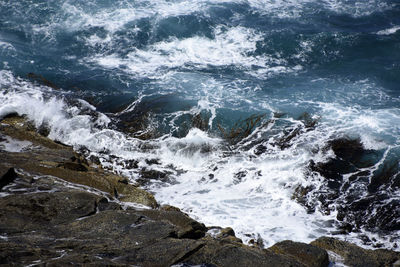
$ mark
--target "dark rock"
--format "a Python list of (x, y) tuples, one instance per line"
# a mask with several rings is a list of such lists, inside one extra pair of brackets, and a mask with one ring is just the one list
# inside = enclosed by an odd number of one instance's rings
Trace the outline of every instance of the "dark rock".
[(14, 242), (0, 242), (0, 265), (5, 266), (14, 266), (23, 265), (25, 266), (33, 263), (38, 260), (49, 258), (53, 258), (60, 257), (62, 254), (56, 251), (44, 248), (36, 247), (31, 245), (26, 242), (22, 243)]
[(177, 238), (183, 238), (198, 239), (205, 236), (207, 229), (204, 224), (202, 224), (192, 219), (188, 216), (182, 212), (173, 210), (169, 211), (161, 210), (158, 211), (154, 210), (144, 210), (139, 213), (154, 220), (160, 220), (167, 221), (172, 224), (176, 226), (180, 229), (177, 234)]
[(266, 152), (267, 151), (267, 147), (263, 145), (258, 145), (255, 149), (254, 154), (258, 156)]
[(128, 169), (137, 169), (138, 167), (139, 162), (136, 160), (125, 160), (124, 163), (125, 168)]
[(175, 211), (180, 212), (182, 211), (178, 208), (174, 206), (168, 205), (162, 205), (160, 208), (160, 210), (169, 211)]
[(307, 130), (311, 130), (314, 129), (318, 122), (318, 120), (311, 117), (309, 113), (305, 112), (298, 118), (298, 119), (302, 121), (304, 125), (304, 126)]
[(100, 161), (99, 157), (92, 155), (88, 157), (89, 161), (97, 165), (101, 165), (101, 161)]
[(125, 262), (131, 262), (137, 264), (141, 266), (152, 266), (157, 267), (170, 266), (179, 263), (185, 259), (190, 255), (198, 251), (204, 244), (198, 241), (188, 239), (182, 240), (178, 240), (170, 238), (161, 240), (148, 246), (141, 247), (135, 250), (128, 252), (126, 256), (121, 258), (120, 261)]
[(272, 266), (270, 267), (281, 266), (304, 266), (304, 265), (284, 255), (279, 255), (267, 250), (261, 250), (257, 248), (253, 248), (242, 245), (241, 244), (228, 242), (224, 240), (215, 240), (205, 239), (205, 244), (197, 251), (183, 260), (183, 262), (194, 265), (206, 263), (221, 267), (242, 266), (250, 266), (254, 267), (261, 266), (265, 267)]
[(259, 234), (255, 240), (254, 238), (249, 240), (249, 244), (250, 244), (261, 249), (265, 248), (264, 247), (264, 242), (260, 235)]
[(299, 203), (306, 207), (308, 213), (312, 213), (315, 212), (315, 204), (311, 202), (309, 202), (307, 198), (308, 194), (314, 190), (314, 187), (310, 186), (304, 187), (300, 185), (298, 186), (297, 186), (294, 193), (293, 194), (292, 199), (296, 200)]
[(256, 127), (260, 125), (265, 116), (265, 114), (255, 114), (245, 119), (237, 121), (232, 127), (232, 128), (228, 130), (221, 127), (221, 125), (218, 125), (218, 127), (224, 137), (230, 145), (235, 145), (250, 135)]
[(325, 267), (329, 265), (329, 259), (328, 254), (325, 250), (315, 246), (303, 243), (295, 242), (287, 240), (287, 241), (281, 241), (268, 249), (273, 251), (273, 252), (291, 257), (309, 267)]
[(56, 192), (48, 193), (46, 192), (20, 195), (16, 196), (12, 195), (0, 198), (0, 232), (7, 232), (9, 233), (45, 228), (50, 224), (58, 224), (91, 215), (96, 213), (96, 204), (98, 196), (78, 191), (71, 191), (69, 192)]
[(276, 144), (281, 150), (288, 148), (292, 145), (292, 140), (294, 139), (302, 133), (303, 128), (299, 126), (299, 127), (294, 128), (285, 130), (283, 133), (283, 136), (277, 140)]
[(10, 168), (0, 179), (0, 190), (5, 186), (14, 181), (17, 177), (18, 176), (15, 171), (14, 168)]
[(376, 151), (370, 150), (365, 149), (362, 144), (360, 138), (354, 139), (343, 137), (345, 138), (340, 138), (333, 140), (328, 144), (332, 149), (337, 157), (345, 161), (350, 162), (358, 168), (364, 168), (369, 167), (373, 165), (377, 162), (379, 155)]
[[(322, 186), (317, 190), (307, 190), (300, 188), (296, 189), (293, 198), (306, 207), (309, 212), (313, 212), (318, 206), (324, 214), (330, 214), (334, 209), (338, 211), (337, 218), (341, 223), (337, 224), (339, 230), (334, 233), (358, 232), (363, 228), (374, 232), (381, 231), (397, 231), (400, 227), (399, 217), (400, 213), (399, 201), (392, 196), (397, 191), (396, 178), (399, 174), (399, 166), (397, 160), (388, 154), (383, 164), (375, 165), (382, 159), (383, 151), (365, 149), (359, 138), (342, 137), (330, 141), (320, 152), (325, 153), (330, 150), (334, 151), (334, 156), (323, 162), (315, 162), (311, 160), (305, 174), (313, 180), (317, 174), (324, 178)], [(378, 166), (377, 170), (374, 166)]]
[(400, 260), (400, 253), (392, 251), (381, 249), (373, 250), (369, 250), (361, 248), (353, 244), (333, 238), (329, 237), (322, 237), (310, 243), (313, 245), (319, 247), (326, 250), (332, 251), (337, 254), (344, 258), (344, 263), (349, 266), (356, 267), (369, 267), (388, 266), (392, 266), (396, 261)]
[(239, 172), (234, 174), (234, 178), (233, 182), (234, 184), (238, 184), (238, 183), (242, 182), (243, 178), (245, 178), (247, 174), (247, 171), (241, 171)]
[(61, 164), (60, 163), (59, 167), (63, 167), (63, 168), (75, 171), (83, 172), (87, 172), (88, 170), (89, 169), (82, 164), (73, 162), (66, 162)]
[(222, 240), (227, 240), (231, 242), (242, 243), (242, 240), (236, 237), (235, 234), (234, 230), (230, 227), (226, 227), (226, 228), (221, 229), (219, 234), (215, 237)]
[(122, 209), (120, 205), (117, 203), (113, 202), (109, 202), (107, 198), (101, 198), (97, 203), (97, 207), (99, 211), (112, 210), (120, 210)]
[(200, 112), (192, 117), (192, 127), (198, 128), (199, 129), (203, 131), (206, 131), (208, 128), (209, 120), (208, 116), (207, 118), (204, 118)]
[(38, 129), (38, 133), (43, 136), (46, 137), (50, 134), (50, 130), (48, 126), (46, 125), (41, 125)]
[(159, 159), (146, 159), (145, 162), (149, 165), (154, 165), (152, 164), (159, 165), (161, 164)]
[(140, 173), (141, 175), (141, 177), (149, 179), (157, 179), (164, 178), (168, 175), (165, 173), (160, 171), (154, 170), (150, 170), (142, 169)]
[(41, 75), (36, 74), (32, 72), (31, 72), (27, 74), (27, 77), (35, 81), (39, 82), (39, 83), (54, 89), (57, 90), (59, 90), (59, 87), (58, 87), (53, 83), (45, 78)]
[(235, 236), (235, 234), (234, 230), (230, 227), (226, 227), (226, 228), (221, 229), (220, 236), (222, 237), (231, 236)]

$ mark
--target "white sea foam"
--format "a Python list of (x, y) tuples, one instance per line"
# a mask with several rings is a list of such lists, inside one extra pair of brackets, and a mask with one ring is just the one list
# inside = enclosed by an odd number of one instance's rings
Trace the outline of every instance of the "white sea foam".
[[(103, 29), (107, 32), (105, 36), (99, 36), (96, 32), (87, 38), (87, 43), (92, 45), (97, 44), (105, 44), (114, 39), (114, 35), (121, 30), (127, 29), (135, 31), (136, 26), (130, 29), (130, 25), (142, 19), (150, 19), (153, 25), (165, 18), (183, 16), (196, 13), (198, 15), (205, 17), (209, 16), (209, 10), (213, 7), (222, 7), (227, 4), (234, 4), (249, 5), (253, 12), (265, 14), (271, 17), (284, 18), (296, 18), (304, 16), (318, 8), (323, 8), (331, 10), (338, 13), (347, 14), (353, 16), (363, 16), (389, 9), (393, 6), (378, 0), (358, 1), (332, 0), (314, 1), (316, 0), (279, 0), (275, 1), (253, 0), (206, 0), (192, 1), (184, 0), (170, 1), (166, 0), (142, 1), (115, 1), (111, 4), (104, 3), (82, 2), (71, 0), (65, 1), (54, 1), (50, 4), (42, 4), (42, 10), (50, 16), (44, 21), (35, 23), (36, 18), (32, 18), (32, 23), (28, 26), (32, 28), (32, 33), (39, 42), (45, 40), (56, 41), (56, 34), (61, 31), (76, 32), (85, 30), (95, 27)], [(18, 3), (13, 5), (15, 14), (20, 12), (22, 4)], [(33, 15), (28, 11), (27, 17)], [(6, 3), (8, 9), (10, 4)]]
[(15, 47), (11, 44), (7, 42), (1, 41), (0, 39), (0, 54), (4, 53), (8, 53), (10, 51), (16, 51)]
[(394, 34), (398, 31), (400, 30), (400, 26), (396, 26), (386, 29), (378, 31), (376, 34), (381, 35), (389, 35)]
[(387, 3), (379, 0), (354, 1), (341, 0), (323, 0), (324, 6), (337, 13), (349, 15), (355, 17), (367, 16), (375, 12), (381, 12), (388, 9), (392, 7), (393, 5)]
[(250, 74), (267, 76), (275, 74), (291, 72), (300, 70), (301, 66), (288, 67), (285, 60), (276, 55), (271, 56), (261, 55), (256, 55), (256, 45), (258, 41), (262, 40), (262, 35), (253, 30), (239, 26), (231, 28), (220, 26), (214, 30), (214, 38), (210, 39), (206, 37), (197, 36), (183, 39), (172, 38), (167, 41), (163, 41), (149, 46), (144, 49), (136, 49), (123, 57), (116, 54), (105, 55), (101, 54), (81, 60), (82, 63), (90, 62), (95, 63), (103, 67), (112, 69), (119, 68), (130, 73), (146, 77), (158, 75), (164, 71), (180, 67), (192, 69), (209, 67), (232, 66), (248, 71)]
[[(304, 174), (305, 167), (310, 159), (318, 156), (312, 154), (315, 147), (323, 147), (329, 138), (345, 134), (354, 134), (361, 135), (363, 142), (368, 138), (370, 147), (375, 143), (371, 140), (380, 139), (381, 145), (397, 144), (399, 136), (400, 114), (394, 109), (376, 111), (366, 110), (325, 103), (315, 103), (320, 109), (321, 120), (315, 130), (307, 132), (292, 140), (293, 145), (289, 148), (282, 150), (272, 145), (267, 145), (268, 152), (254, 158), (253, 149), (247, 150), (241, 149), (252, 140), (240, 147), (228, 149), (224, 141), (198, 129), (191, 129), (185, 137), (178, 138), (167, 135), (155, 140), (143, 141), (128, 137), (119, 132), (106, 128), (110, 121), (104, 114), (101, 125), (88, 115), (81, 114), (80, 109), (87, 108), (96, 113), (93, 106), (81, 101), (79, 106), (68, 105), (62, 98), (53, 96), (54, 92), (49, 88), (36, 86), (12, 75), (10, 71), (0, 71), (0, 84), (5, 89), (0, 95), (0, 117), (13, 112), (26, 115), (38, 126), (45, 123), (50, 127), (50, 137), (78, 147), (83, 145), (99, 155), (104, 151), (122, 158), (139, 160), (139, 166), (169, 171), (172, 180), (171, 184), (153, 183), (149, 187), (156, 195), (158, 201), (177, 206), (208, 225), (232, 226), (238, 235), (246, 241), (260, 234), (267, 246), (285, 239), (307, 242), (332, 231), (336, 214), (323, 215), (318, 212), (310, 214), (299, 204), (292, 199), (293, 193), (298, 185), (313, 185), (318, 188), (321, 182), (316, 176), (311, 180)], [(101, 159), (104, 165), (135, 180), (139, 176), (138, 172), (125, 169), (121, 163), (111, 160), (106, 153)], [(203, 108), (207, 110), (211, 109), (208, 102), (200, 102), (191, 112), (196, 113)], [(150, 166), (144, 161), (149, 158), (159, 158), (161, 165)], [(283, 118), (280, 123), (301, 124), (296, 120)], [(260, 128), (259, 131), (268, 133), (270, 128)], [(319, 155), (325, 157), (330, 155)]]
[[(4, 136), (3, 138), (0, 134), (0, 150), (2, 150), (10, 152), (21, 152), (25, 150), (31, 146), (32, 144), (31, 142), (27, 141), (23, 141), (14, 139), (8, 136)], [(1, 139), (5, 138), (4, 139), (4, 140)]]

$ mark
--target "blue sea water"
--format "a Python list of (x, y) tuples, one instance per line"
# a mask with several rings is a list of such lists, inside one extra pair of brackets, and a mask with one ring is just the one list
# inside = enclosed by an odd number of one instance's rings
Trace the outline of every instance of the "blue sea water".
[[(44, 124), (51, 129), (50, 137), (89, 151), (102, 159), (103, 165), (129, 177), (133, 181), (142, 181), (143, 170), (152, 169), (167, 173), (168, 178), (151, 180), (142, 185), (154, 192), (160, 202), (176, 205), (208, 225), (232, 226), (244, 241), (261, 237), (266, 245), (288, 238), (306, 242), (322, 235), (330, 235), (344, 224), (356, 225), (354, 231), (338, 237), (351, 238), (365, 246), (395, 247), (400, 231), (400, 165), (400, 2), (393, 0), (288, 0), (204, 0), (194, 1), (176, 0), (52, 1), (0, 1), (0, 117), (15, 111), (26, 115), (39, 126)], [(356, 150), (364, 164), (355, 163), (354, 157), (339, 157), (328, 145), (340, 137), (361, 142), (364, 151)], [(335, 165), (334, 172), (341, 176), (338, 182), (309, 167), (311, 162), (324, 164), (335, 157), (353, 167)], [(246, 128), (245, 118), (260, 116), (244, 139), (229, 139), (232, 127)], [(311, 188), (300, 205), (292, 196), (301, 188)], [(126, 161), (138, 161), (139, 169), (128, 169)], [(149, 164), (146, 159), (157, 159), (160, 164)], [(375, 182), (378, 177), (385, 176), (384, 182)], [(340, 212), (346, 217), (338, 220)]]

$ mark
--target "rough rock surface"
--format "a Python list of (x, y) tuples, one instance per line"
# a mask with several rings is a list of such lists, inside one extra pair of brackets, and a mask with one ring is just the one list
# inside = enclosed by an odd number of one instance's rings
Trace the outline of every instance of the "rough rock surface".
[(326, 250), (331, 251), (341, 256), (344, 260), (344, 264), (354, 267), (362, 267), (395, 266), (396, 261), (400, 266), (400, 253), (388, 250), (382, 249), (372, 250), (364, 249), (348, 242), (329, 237), (322, 237), (310, 243), (315, 246)]
[(286, 240), (278, 243), (269, 248), (273, 252), (291, 257), (301, 262), (306, 266), (311, 267), (317, 267), (328, 266), (329, 260), (328, 254), (325, 250), (315, 246), (310, 245), (303, 243)]
[(86, 264), (116, 266), (134, 265), (141, 266), (169, 266), (179, 263), (185, 263), (189, 265), (204, 264), (219, 266), (305, 266), (293, 258), (269, 251), (249, 247), (225, 238), (218, 239), (206, 235), (207, 227), (175, 209), (143, 209), (127, 206), (117, 200), (108, 198), (106, 194), (99, 191), (88, 192), (86, 187), (79, 186), (51, 176), (33, 177), (22, 171), (15, 180), (5, 187), (0, 198), (0, 264), (13, 265), (43, 264), (53, 266)]
[(10, 168), (15, 167), (32, 174), (54, 176), (70, 182), (85, 185), (113, 195), (117, 194), (121, 201), (140, 203), (147, 206), (156, 207), (157, 203), (153, 196), (147, 192), (132, 185), (124, 183), (124, 179), (111, 173), (107, 172), (98, 166), (89, 163), (78, 154), (70, 147), (55, 142), (38, 134), (30, 123), (19, 117), (10, 117), (1, 121), (0, 130), (1, 134), (17, 140), (31, 141), (31, 145), (19, 152), (13, 152), (5, 151), (0, 149), (0, 157), (2, 160), (0, 163), (0, 172), (3, 173)]
[[(3, 120), (0, 125), (0, 179), (2, 187), (0, 191), (0, 265), (63, 266), (87, 265), (102, 266), (170, 266), (175, 264), (210, 266), (327, 266), (326, 253), (319, 244), (315, 246), (287, 241), (279, 243), (269, 249), (245, 246), (231, 228), (223, 228), (215, 238), (207, 233), (208, 228), (172, 206), (158, 206), (153, 196), (149, 193), (128, 183), (126, 179), (110, 173), (79, 155), (70, 147), (52, 141), (38, 134), (30, 124), (20, 117), (11, 117)], [(18, 142), (25, 141), (24, 146), (13, 152), (7, 150), (3, 142), (12, 139)], [(355, 247), (353, 253), (360, 253), (359, 248)], [(393, 262), (394, 256), (388, 260), (383, 262)]]

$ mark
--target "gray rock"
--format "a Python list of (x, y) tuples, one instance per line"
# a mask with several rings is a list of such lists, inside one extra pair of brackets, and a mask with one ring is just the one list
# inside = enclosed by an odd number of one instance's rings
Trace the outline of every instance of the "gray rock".
[(187, 257), (184, 261), (189, 264), (199, 264), (208, 263), (217, 266), (225, 267), (238, 266), (250, 266), (254, 267), (261, 266), (267, 267), (269, 266), (273, 267), (278, 266), (306, 266), (301, 263), (293, 259), (283, 255), (279, 255), (267, 250), (263, 250), (246, 246), (241, 244), (235, 243), (225, 240), (214, 240), (210, 238), (207, 238), (205, 244), (195, 253)]
[(365, 267), (392, 266), (396, 261), (400, 260), (400, 253), (383, 249), (371, 250), (364, 249), (348, 242), (329, 237), (322, 237), (310, 243), (313, 245), (321, 248), (327, 250), (332, 251), (337, 254), (344, 258), (344, 264), (355, 267)]
[(329, 259), (328, 254), (325, 250), (315, 246), (303, 243), (286, 240), (278, 243), (269, 248), (273, 252), (291, 257), (309, 267), (325, 267), (329, 265)]

